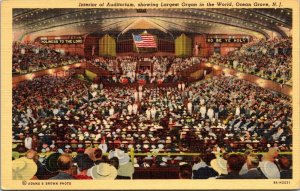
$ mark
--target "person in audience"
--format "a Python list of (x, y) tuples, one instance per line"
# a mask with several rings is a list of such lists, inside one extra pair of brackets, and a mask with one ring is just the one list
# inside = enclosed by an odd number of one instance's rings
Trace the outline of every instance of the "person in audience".
[(55, 176), (50, 178), (50, 180), (61, 180), (74, 179), (72, 175), (73, 171), (72, 167), (73, 167), (72, 157), (70, 155), (66, 154), (62, 154), (58, 159), (57, 161), (58, 171), (59, 173)]
[(39, 156), (37, 152), (35, 150), (31, 149), (27, 151), (25, 155), (28, 159), (31, 159), (36, 163), (37, 167), (37, 171), (35, 175), (38, 179), (45, 179), (49, 173), (48, 172), (45, 167), (39, 160)]
[(77, 155), (75, 159), (72, 161), (76, 163), (79, 171), (79, 173), (72, 176), (76, 179), (92, 179), (92, 177), (87, 175), (87, 173), (88, 169), (93, 167), (94, 166), (94, 162), (91, 160), (87, 154), (82, 154), (84, 155)]
[(269, 148), (268, 152), (264, 154), (264, 155), (261, 162), (259, 163), (259, 167), (265, 176), (269, 179), (279, 179), (280, 177), (280, 172), (278, 167), (277, 164), (276, 160), (278, 156), (278, 149), (276, 148)]
[[(200, 160), (202, 162), (198, 163), (198, 165), (199, 168), (194, 169), (196, 170), (193, 169), (193, 179), (207, 179), (211, 177), (215, 177), (219, 175), (211, 166), (211, 161), (216, 158), (214, 154), (212, 153), (208, 153), (203, 155), (202, 156)], [(194, 168), (194, 166), (192, 167)]]
[(192, 179), (192, 167), (188, 164), (182, 164), (181, 166), (180, 164), (179, 173), (179, 179)]
[(119, 162), (119, 166), (117, 170), (118, 170), (118, 179), (132, 179), (132, 178), (134, 171), (134, 167), (132, 163), (130, 162), (130, 158), (128, 154), (123, 151), (119, 149), (114, 149), (116, 150), (112, 150), (109, 154), (108, 159), (111, 160), (111, 158), (115, 157), (118, 158)]
[(239, 174), (240, 171), (243, 165), (244, 165), (245, 159), (242, 155), (238, 154), (230, 154), (227, 159), (227, 170), (228, 174), (226, 175), (222, 175), (217, 178), (218, 179), (241, 179), (241, 176)]
[(280, 169), (280, 178), (283, 179), (292, 179), (292, 171), (291, 167), (292, 163), (290, 159), (288, 157), (284, 156), (283, 156), (281, 157), (280, 157), (278, 162)]
[(253, 154), (248, 154), (247, 157), (246, 162), (248, 171), (245, 174), (241, 175), (241, 178), (246, 179), (264, 179), (266, 178), (260, 169), (258, 169), (259, 161), (259, 159), (257, 155)]

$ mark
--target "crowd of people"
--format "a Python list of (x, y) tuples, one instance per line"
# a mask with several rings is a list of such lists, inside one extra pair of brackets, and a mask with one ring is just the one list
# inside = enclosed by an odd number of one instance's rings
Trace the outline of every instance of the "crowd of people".
[(65, 54), (56, 50), (52, 49), (47, 46), (42, 45), (33, 43), (23, 43), (14, 41), (12, 49), (13, 49), (12, 60), (12, 71), (13, 75), (24, 74), (42, 70), (75, 63), (81, 60), (80, 56), (70, 55), (67, 53)]
[[(192, 66), (200, 63), (200, 58), (193, 57), (185, 58), (186, 59), (180, 58), (154, 56), (149, 58), (144, 58), (125, 56), (127, 57), (117, 57), (115, 60), (99, 58), (95, 59), (96, 60), (95, 65), (99, 66), (104, 69), (110, 71), (112, 77), (102, 77), (102, 82), (117, 83), (134, 83), (143, 80), (147, 83), (178, 82), (182, 80), (181, 72), (188, 68)], [(112, 67), (111, 63), (115, 63)], [(115, 66), (119, 63), (119, 67)], [(142, 64), (146, 62), (148, 64)]]
[[(74, 180), (79, 179), (94, 180), (134, 179), (135, 168), (139, 166), (135, 157), (132, 163), (129, 154), (120, 149), (111, 150), (108, 155), (104, 156), (102, 150), (98, 148), (89, 148), (84, 149), (80, 148), (75, 156), (65, 153), (58, 152), (49, 154), (46, 159), (43, 159), (44, 155), (39, 155), (35, 150), (30, 149), (26, 152), (24, 157), (14, 159), (12, 164), (13, 172), (13, 179), (18, 180), (44, 180), (48, 179), (53, 180)], [(292, 168), (292, 161), (291, 156), (283, 155), (279, 155), (278, 148), (271, 148), (263, 155), (254, 153), (250, 151), (241, 154), (237, 153), (207, 153), (203, 153), (196, 157), (190, 162), (180, 162), (178, 165), (177, 178), (180, 179), (290, 179), (293, 177)], [(162, 157), (162, 163), (168, 162), (168, 157)]]
[(199, 64), (201, 60), (200, 59), (200, 58), (195, 57), (185, 58), (181, 58), (179, 57), (174, 59), (172, 64), (170, 68), (170, 72), (172, 72), (174, 74), (178, 72), (182, 71), (196, 64)]
[[(183, 166), (194, 164), (187, 156), (165, 157), (156, 157), (155, 155), (141, 156), (130, 162), (128, 155), (130, 151), (141, 153), (158, 153), (165, 152), (176, 153), (180, 152), (209, 153), (223, 153), (223, 159), (228, 161), (230, 167), (230, 155), (227, 159), (224, 153), (253, 151), (254, 152), (268, 152), (272, 147), (279, 151), (292, 151), (292, 109), (290, 97), (258, 87), (246, 81), (224, 76), (200, 81), (191, 85), (180, 83), (177, 88), (165, 87), (150, 89), (140, 86), (136, 89), (128, 87), (116, 88), (105, 88), (69, 77), (60, 77), (45, 76), (23, 82), (13, 89), (13, 142), (17, 144), (15, 150), (19, 153), (29, 151), (40, 153), (41, 165), (47, 165), (47, 160), (52, 153), (59, 153), (63, 163), (57, 170), (62, 174), (57, 176), (65, 178), (74, 163), (78, 164), (79, 171), (77, 175), (81, 177), (86, 175), (96, 180), (102, 168), (114, 174), (127, 177), (132, 178), (133, 174), (118, 174), (124, 158), (128, 164), (133, 164), (134, 167), (146, 167), (157, 166), (164, 167), (172, 165)], [(95, 162), (83, 162), (84, 167), (79, 166), (76, 158), (81, 153), (89, 152), (90, 148), (100, 153), (116, 153), (117, 160), (108, 161), (114, 157), (107, 157), (105, 166), (92, 167), (87, 164), (95, 164)], [(233, 170), (236, 176), (239, 166), (234, 169), (228, 169), (228, 175)], [(205, 159), (201, 159), (198, 166), (205, 167)], [(91, 175), (85, 174), (85, 168), (90, 169)], [(246, 164), (244, 156), (241, 163)], [(119, 161), (119, 168), (114, 162)], [(231, 160), (242, 160), (242, 156), (237, 159)], [(182, 173), (179, 177), (186, 177)], [(247, 167), (250, 171), (253, 166)], [(111, 162), (112, 166), (107, 166)], [(210, 166), (207, 161), (206, 165)]]
[(250, 74), (256, 75), (263, 78), (275, 81), (279, 83), (291, 85), (292, 69), (292, 38), (281, 39), (263, 40), (246, 44), (239, 49), (228, 53), (226, 56), (221, 56), (220, 54), (216, 54), (210, 57), (209, 61), (214, 64), (222, 65), (231, 68)]

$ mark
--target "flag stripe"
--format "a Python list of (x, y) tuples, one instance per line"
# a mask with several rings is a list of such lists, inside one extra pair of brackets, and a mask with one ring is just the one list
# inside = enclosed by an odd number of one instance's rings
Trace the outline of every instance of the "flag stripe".
[(154, 36), (150, 35), (133, 35), (133, 39), (135, 44), (137, 48), (156, 48), (157, 46), (156, 42), (155, 41)]

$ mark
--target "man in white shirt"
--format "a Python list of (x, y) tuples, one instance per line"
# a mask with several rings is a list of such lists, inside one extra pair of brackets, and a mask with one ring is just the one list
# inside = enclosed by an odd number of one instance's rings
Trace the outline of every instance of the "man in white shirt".
[(214, 116), (214, 110), (210, 107), (207, 112), (207, 116), (208, 116), (210, 120), (212, 120)]
[(131, 103), (127, 106), (128, 114), (128, 115), (132, 115), (133, 107)]
[(135, 102), (132, 107), (133, 113), (135, 116), (137, 114), (138, 108), (138, 106)]
[(25, 148), (29, 149), (28, 150), (32, 148), (32, 138), (28, 135), (30, 134), (27, 134), (25, 140), (24, 139), (24, 144)]
[(114, 107), (112, 105), (111, 108), (109, 110), (109, 115), (112, 116), (114, 115)]
[(205, 118), (206, 112), (206, 108), (203, 104), (200, 109), (201, 117), (204, 118)]
[(187, 105), (187, 109), (189, 114), (192, 114), (192, 108), (193, 110), (192, 105), (191, 101), (190, 100)]

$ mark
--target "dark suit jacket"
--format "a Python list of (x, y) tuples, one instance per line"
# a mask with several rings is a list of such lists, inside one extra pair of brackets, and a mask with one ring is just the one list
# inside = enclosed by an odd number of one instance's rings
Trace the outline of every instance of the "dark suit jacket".
[(257, 169), (251, 169), (245, 174), (241, 175), (241, 178), (246, 179), (265, 179), (266, 177)]
[(226, 175), (222, 175), (222, 174), (216, 179), (241, 179), (241, 176), (239, 174), (229, 173)]

